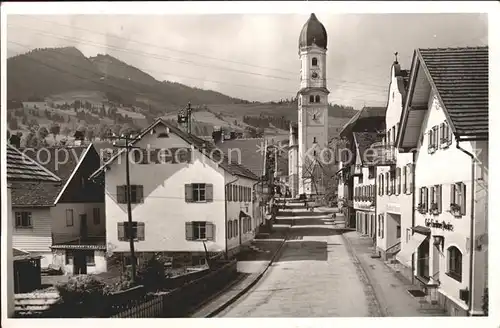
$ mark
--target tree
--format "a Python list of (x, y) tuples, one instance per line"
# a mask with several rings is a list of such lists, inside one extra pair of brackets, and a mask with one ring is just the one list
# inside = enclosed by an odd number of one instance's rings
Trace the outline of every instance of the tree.
[(86, 136), (89, 141), (93, 141), (95, 138), (95, 133), (94, 129), (90, 128), (86, 130)]
[(57, 138), (56, 138), (59, 134), (61, 130), (60, 126), (58, 124), (54, 123), (55, 124), (52, 124), (50, 128), (50, 132), (53, 136), (54, 137), (54, 141), (55, 143)]
[(68, 137), (71, 132), (71, 129), (67, 126), (65, 126), (62, 130), (62, 134), (67, 137)]
[(40, 141), (36, 135), (33, 131), (30, 131), (26, 136), (25, 142), (25, 146), (28, 147), (32, 148), (36, 148), (40, 145)]
[(43, 126), (39, 128), (37, 132), (38, 136), (41, 140), (45, 140), (45, 139), (49, 134), (49, 132), (46, 127)]

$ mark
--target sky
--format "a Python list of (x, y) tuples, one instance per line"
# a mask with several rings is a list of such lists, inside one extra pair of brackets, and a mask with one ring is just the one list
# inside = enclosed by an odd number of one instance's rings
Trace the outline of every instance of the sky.
[[(299, 75), (298, 36), (310, 14), (218, 14), (192, 15), (62, 15), (43, 16), (11, 15), (7, 16), (7, 51), (8, 57), (37, 48), (75, 46), (86, 56), (108, 54), (142, 70), (159, 80), (175, 81), (191, 86), (218, 91), (227, 95), (252, 101), (268, 101), (294, 97), (299, 88)], [(396, 51), (403, 69), (408, 69), (415, 48), (469, 46), (488, 45), (488, 25), (487, 14), (336, 14), (315, 12), (316, 16), (324, 25), (328, 34), (327, 69), (327, 85), (330, 91), (329, 102), (352, 106), (358, 109), (364, 106), (385, 106), (390, 70)]]

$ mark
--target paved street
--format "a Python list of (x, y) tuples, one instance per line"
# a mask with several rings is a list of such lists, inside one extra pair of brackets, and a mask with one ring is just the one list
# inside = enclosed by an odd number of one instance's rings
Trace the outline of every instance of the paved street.
[[(219, 314), (219, 317), (358, 317), (380, 316), (376, 301), (370, 289), (352, 258), (341, 234), (341, 230), (334, 229), (331, 220), (321, 217), (309, 217), (305, 218), (295, 217), (294, 225), (289, 232), (288, 238), (280, 257), (269, 269), (261, 280), (245, 295), (234, 304)], [(278, 221), (287, 222), (288, 218), (282, 216)]]

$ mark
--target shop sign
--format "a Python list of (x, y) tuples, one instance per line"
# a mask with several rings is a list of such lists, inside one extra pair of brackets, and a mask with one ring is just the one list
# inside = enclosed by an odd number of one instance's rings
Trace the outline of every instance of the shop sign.
[(438, 220), (430, 219), (426, 219), (425, 222), (425, 226), (427, 227), (440, 229), (449, 231), (453, 231), (453, 226), (451, 223), (447, 223), (444, 221), (439, 222)]

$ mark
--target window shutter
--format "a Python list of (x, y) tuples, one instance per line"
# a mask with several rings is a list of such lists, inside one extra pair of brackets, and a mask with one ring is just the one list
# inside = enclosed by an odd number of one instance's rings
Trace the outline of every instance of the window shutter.
[(241, 186), (239, 186), (239, 202), (242, 202), (243, 200), (243, 187)]
[(193, 226), (192, 222), (186, 222), (185, 225), (185, 230), (186, 240), (193, 240)]
[(442, 211), (442, 185), (438, 185), (437, 187), (436, 185), (436, 190), (437, 194), (436, 198), (437, 200), (438, 212), (441, 213)]
[(420, 188), (419, 191), (419, 204), (423, 204), (423, 188)]
[(450, 204), (456, 204), (455, 193), (456, 195), (455, 188), (456, 190), (456, 185), (452, 183), (450, 187)]
[(124, 222), (118, 222), (117, 224), (118, 240), (120, 241), (124, 241), (125, 239), (125, 227)]
[(207, 222), (206, 225), (206, 239), (210, 241), (212, 241), (214, 240), (215, 232), (215, 225), (213, 223)]
[(384, 174), (381, 174), (381, 194), (383, 197), (384, 193)]
[(237, 202), (238, 202), (239, 196), (239, 190), (238, 186), (234, 185), (234, 201)]
[(434, 186), (430, 188), (430, 202), (433, 203), (434, 203), (435, 197), (435, 188)]
[(432, 130), (428, 131), (428, 148), (429, 150), (432, 146)]
[(228, 201), (230, 200), (230, 195), (229, 193), (230, 185), (226, 185), (225, 188), (225, 200)]
[(144, 203), (144, 194), (143, 189), (144, 189), (142, 185), (137, 185), (136, 188), (136, 194), (137, 200), (136, 198), (136, 203)]
[(205, 186), (206, 190), (205, 193), (205, 197), (207, 202), (212, 202), (213, 200), (213, 184), (206, 184)]
[(429, 208), (429, 191), (427, 187), (424, 187), (424, 189), (425, 205), (424, 210), (427, 212)]
[(409, 194), (412, 194), (413, 192), (413, 164), (411, 164), (408, 166), (409, 176)]
[(407, 194), (407, 168), (405, 165), (403, 168), (403, 175), (402, 173), (403, 179), (403, 194)]
[(137, 222), (137, 239), (140, 241), (144, 241), (145, 239), (145, 223), (143, 222)]
[(125, 186), (118, 186), (116, 187), (117, 193), (117, 202), (121, 204), (126, 203), (125, 190), (126, 189)]
[(466, 185), (463, 183), (460, 184), (461, 199), (460, 210), (462, 215), (466, 215)]
[(192, 184), (185, 184), (185, 201), (188, 202), (192, 202), (193, 200), (193, 188)]
[(441, 123), (440, 126), (440, 143), (443, 142), (446, 137), (445, 130), (445, 123)]

